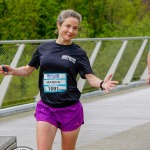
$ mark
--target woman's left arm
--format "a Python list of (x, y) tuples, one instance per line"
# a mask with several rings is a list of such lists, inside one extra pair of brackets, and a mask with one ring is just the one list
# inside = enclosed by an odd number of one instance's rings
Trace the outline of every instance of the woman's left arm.
[[(86, 74), (85, 76), (88, 82), (92, 87), (104, 89), (106, 92), (106, 93), (110, 92), (108, 91), (112, 89), (116, 86), (116, 84), (120, 83), (117, 81), (112, 81), (111, 78), (112, 78), (112, 74), (109, 75), (104, 81), (100, 79), (93, 74)], [(100, 86), (101, 84), (101, 88)]]

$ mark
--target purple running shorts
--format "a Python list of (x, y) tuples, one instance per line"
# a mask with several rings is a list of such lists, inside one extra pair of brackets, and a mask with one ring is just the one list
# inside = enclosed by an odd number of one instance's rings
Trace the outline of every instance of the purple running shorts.
[(82, 105), (80, 101), (73, 105), (68, 107), (60, 108), (56, 108), (46, 105), (41, 99), (37, 104), (36, 108), (36, 112), (35, 115), (36, 121), (43, 121), (48, 122), (63, 131), (70, 131), (74, 130), (78, 128), (83, 124), (84, 124), (84, 120), (83, 109)]

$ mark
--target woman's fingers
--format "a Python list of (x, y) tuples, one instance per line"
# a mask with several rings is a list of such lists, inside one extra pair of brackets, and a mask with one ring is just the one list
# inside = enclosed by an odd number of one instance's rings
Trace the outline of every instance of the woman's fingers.
[(112, 76), (112, 74), (111, 74), (105, 79), (106, 83), (107, 81), (111, 80)]
[(110, 89), (111, 90), (120, 82), (116, 81), (112, 81), (110, 80), (112, 76), (112, 75), (113, 74), (109, 75), (107, 79), (104, 81), (104, 85), (103, 86), (105, 90), (106, 93), (108, 93)]

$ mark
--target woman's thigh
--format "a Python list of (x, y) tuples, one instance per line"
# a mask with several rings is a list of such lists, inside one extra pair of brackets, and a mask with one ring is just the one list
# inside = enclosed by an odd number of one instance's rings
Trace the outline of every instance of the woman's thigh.
[(36, 127), (36, 131), (37, 143), (38, 150), (50, 150), (52, 149), (52, 145), (57, 131), (57, 127), (47, 122), (43, 121), (37, 121)]
[(80, 127), (75, 130), (71, 131), (61, 131), (62, 139), (62, 150), (75, 150), (75, 148), (76, 144), (80, 129)]

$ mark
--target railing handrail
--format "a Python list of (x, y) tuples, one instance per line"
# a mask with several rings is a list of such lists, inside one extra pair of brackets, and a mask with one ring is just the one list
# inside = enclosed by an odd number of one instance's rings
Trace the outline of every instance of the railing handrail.
[[(150, 36), (143, 36), (139, 37), (119, 37), (105, 38), (78, 38), (71, 40), (74, 41), (106, 41), (121, 40), (137, 40), (146, 39), (150, 39)], [(41, 43), (49, 41), (52, 41), (56, 39), (36, 39), (34, 40), (2, 40), (1, 39), (0, 44), (13, 44), (18, 43), (16, 44), (21, 43), (21, 44), (24, 43)]]

